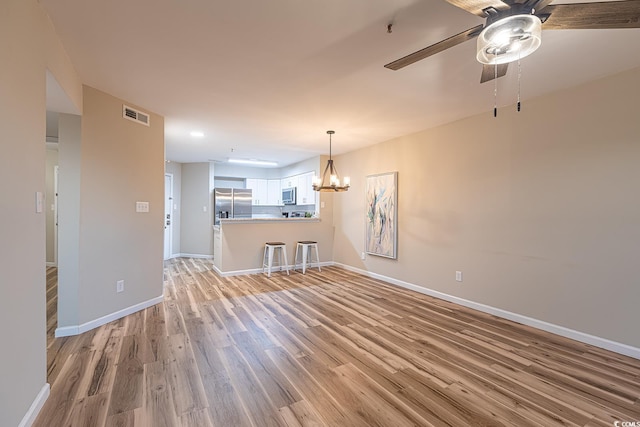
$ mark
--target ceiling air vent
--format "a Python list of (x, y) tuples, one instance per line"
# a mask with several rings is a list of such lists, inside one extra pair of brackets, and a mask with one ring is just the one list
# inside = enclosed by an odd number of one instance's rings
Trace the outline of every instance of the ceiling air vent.
[(148, 114), (127, 106), (123, 104), (123, 118), (134, 121), (141, 124), (148, 126), (150, 125), (150, 117)]

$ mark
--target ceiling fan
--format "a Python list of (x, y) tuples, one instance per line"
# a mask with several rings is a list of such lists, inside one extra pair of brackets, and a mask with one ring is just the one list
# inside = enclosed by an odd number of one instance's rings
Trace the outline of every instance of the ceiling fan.
[(483, 64), (481, 83), (504, 76), (507, 71), (508, 63), (523, 58), (536, 50), (541, 45), (541, 31), (543, 24), (545, 29), (601, 29), (640, 28), (640, 0), (629, 0), (587, 3), (578, 3), (551, 5), (552, 0), (445, 0), (451, 4), (471, 13), (486, 19), (486, 23), (474, 27), (385, 65), (388, 69), (397, 70), (469, 40), (478, 37), (476, 59)]

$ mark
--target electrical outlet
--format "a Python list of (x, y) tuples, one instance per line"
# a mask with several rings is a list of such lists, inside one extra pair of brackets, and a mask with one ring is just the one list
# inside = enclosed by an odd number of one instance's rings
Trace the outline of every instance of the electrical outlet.
[(462, 272), (460, 271), (456, 271), (455, 278), (456, 281), (461, 282), (463, 281), (462, 274)]
[(367, 253), (363, 252), (361, 254), (361, 259), (364, 260), (365, 260), (366, 256), (366, 254)]
[(124, 291), (124, 280), (118, 280), (116, 283), (116, 292), (119, 293)]

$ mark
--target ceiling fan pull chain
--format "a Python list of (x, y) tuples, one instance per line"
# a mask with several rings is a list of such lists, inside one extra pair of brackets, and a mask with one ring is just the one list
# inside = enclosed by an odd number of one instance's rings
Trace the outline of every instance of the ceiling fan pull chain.
[(519, 56), (518, 61), (518, 83), (517, 102), (517, 111), (520, 112), (521, 110), (521, 103), (520, 99), (521, 91), (521, 61)]
[(494, 66), (494, 113), (493, 111), (494, 118), (497, 117), (497, 83), (498, 75), (497, 77), (498, 72), (497, 65), (497, 61)]

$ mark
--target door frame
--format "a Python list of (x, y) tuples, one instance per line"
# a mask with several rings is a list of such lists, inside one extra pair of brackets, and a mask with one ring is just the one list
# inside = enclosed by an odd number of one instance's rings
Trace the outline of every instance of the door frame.
[(53, 205), (54, 209), (53, 216), (54, 214), (54, 242), (53, 246), (54, 256), (53, 263), (54, 261), (54, 266), (58, 267), (58, 183), (59, 169), (59, 165), (54, 165), (54, 201)]
[[(174, 193), (174, 181), (172, 173), (165, 173), (165, 187), (163, 220), (164, 229), (163, 240), (163, 259), (166, 260), (173, 257), (173, 233), (174, 211), (173, 207)], [(169, 225), (167, 225), (167, 200), (169, 203)], [(168, 184), (170, 193), (167, 195), (167, 177), (169, 180)], [(167, 231), (169, 235), (167, 239)], [(168, 248), (167, 245), (167, 241), (168, 239)]]

